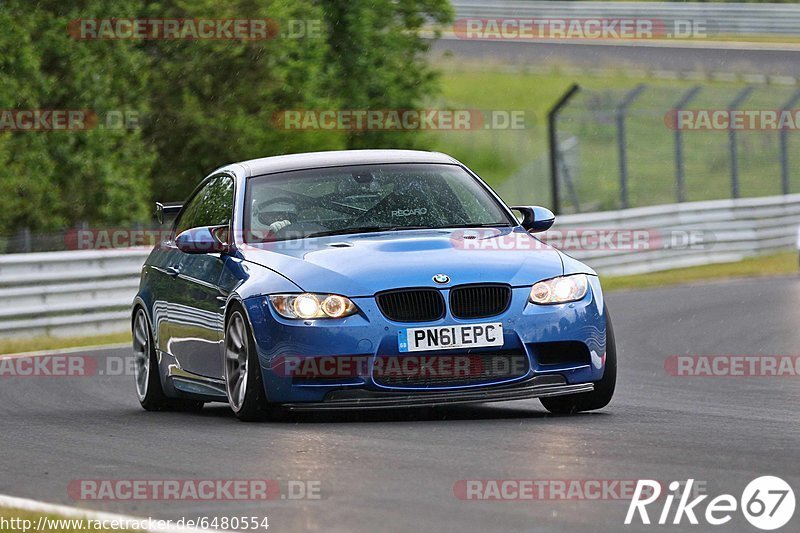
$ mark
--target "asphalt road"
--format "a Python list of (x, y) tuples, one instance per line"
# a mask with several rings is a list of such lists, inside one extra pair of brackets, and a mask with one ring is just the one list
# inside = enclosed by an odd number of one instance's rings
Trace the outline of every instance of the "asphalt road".
[[(627, 500), (465, 501), (454, 496), (454, 484), (464, 479), (611, 480), (659, 479), (663, 481), (695, 479), (704, 481), (706, 493), (739, 495), (750, 480), (761, 475), (779, 475), (800, 490), (798, 402), (800, 398), (800, 377), (731, 378), (675, 377), (666, 373), (663, 362), (671, 354), (797, 354), (800, 343), (800, 278), (719, 283), (614, 294), (609, 298), (620, 350), (620, 374), (617, 397), (601, 412), (564, 417), (547, 415), (537, 401), (390, 413), (301, 415), (280, 423), (242, 424), (224, 406), (207, 407), (202, 414), (146, 413), (139, 408), (129, 376), (0, 378), (0, 493), (120, 513), (167, 518), (246, 515), (269, 516), (270, 531), (324, 530), (343, 531), (648, 531), (650, 526), (622, 526), (628, 504)], [(246, 502), (76, 501), (67, 493), (70, 481), (85, 479), (255, 479), (320, 481), (321, 500)], [(739, 515), (716, 531), (756, 531)], [(709, 526), (687, 526), (659, 528), (663, 531), (709, 531)], [(800, 509), (785, 531), (798, 531)], [(94, 355), (104, 357), (126, 355), (123, 349)]]
[(757, 74), (784, 76), (800, 76), (800, 64), (797, 60), (798, 49), (767, 44), (747, 45), (746, 49), (734, 43), (714, 45), (700, 41), (686, 43), (682, 42), (669, 42), (664, 45), (644, 41), (627, 44), (574, 42), (563, 41), (539, 42), (442, 39), (433, 43), (432, 54), (436, 57), (447, 52), (458, 58), (466, 60), (500, 60), (504, 62), (531, 65), (566, 65), (589, 68), (625, 68), (650, 70), (701, 71), (712, 73)]

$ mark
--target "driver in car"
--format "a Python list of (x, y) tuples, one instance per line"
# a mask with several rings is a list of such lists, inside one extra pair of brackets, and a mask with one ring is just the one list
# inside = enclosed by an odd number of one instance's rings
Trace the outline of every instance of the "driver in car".
[[(278, 212), (273, 213), (263, 212), (258, 213), (254, 207), (254, 214), (251, 221), (251, 238), (260, 241), (267, 241), (271, 240), (283, 229), (291, 225), (293, 223), (286, 218), (286, 213)], [(278, 217), (278, 221), (273, 219)]]
[(276, 234), (282, 229), (292, 224), (289, 220), (279, 220), (269, 224), (266, 228), (266, 234)]

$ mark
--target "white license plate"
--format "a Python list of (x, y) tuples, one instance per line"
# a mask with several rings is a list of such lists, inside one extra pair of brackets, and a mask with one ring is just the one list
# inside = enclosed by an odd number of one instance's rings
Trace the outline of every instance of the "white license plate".
[(402, 329), (398, 331), (399, 351), (404, 352), (466, 348), (500, 346), (504, 345), (502, 323), (489, 323), (485, 324), (476, 324), (420, 328), (412, 328)]

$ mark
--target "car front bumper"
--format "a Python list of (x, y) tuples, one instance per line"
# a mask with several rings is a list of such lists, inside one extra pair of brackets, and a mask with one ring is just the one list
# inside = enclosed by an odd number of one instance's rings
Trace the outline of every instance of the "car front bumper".
[[(443, 319), (432, 322), (405, 324), (392, 322), (384, 317), (373, 298), (352, 298), (361, 311), (356, 315), (339, 320), (287, 320), (276, 314), (264, 297), (252, 297), (245, 301), (255, 338), (267, 396), (271, 402), (284, 404), (293, 409), (350, 409), (419, 406), (512, 400), (590, 391), (603, 374), (606, 343), (603, 297), (597, 277), (590, 276), (591, 289), (582, 300), (566, 304), (541, 306), (528, 303), (529, 287), (513, 288), (510, 307), (502, 314), (484, 319), (466, 320), (454, 318), (448, 312)], [(493, 350), (518, 354), (528, 359), (527, 373), (510, 379), (464, 385), (422, 386), (388, 386), (374, 379), (370, 371), (335, 379), (298, 379), (276, 371), (276, 362), (284, 357), (305, 358), (357, 357), (362, 358), (455, 355), (457, 350), (429, 352), (399, 353), (398, 330), (411, 327), (431, 327), (489, 322), (503, 322), (504, 345)], [(587, 355), (585, 360), (558, 360), (558, 352), (545, 361), (543, 347), (572, 342), (583, 343)], [(486, 348), (472, 348), (468, 354), (493, 352)]]

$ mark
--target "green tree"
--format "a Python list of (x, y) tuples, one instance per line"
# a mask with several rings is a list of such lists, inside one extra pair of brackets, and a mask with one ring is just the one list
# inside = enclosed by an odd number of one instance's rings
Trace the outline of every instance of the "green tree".
[[(424, 98), (436, 92), (436, 73), (429, 65), (427, 57), (429, 41), (421, 37), (420, 31), (425, 23), (431, 21), (440, 25), (452, 21), (453, 13), (448, 0), (410, 0), (399, 2), (391, 0), (320, 0), (329, 30), (327, 58), (329, 82), (327, 86), (329, 97), (337, 99), (342, 109), (417, 109)], [(413, 146), (418, 135), (401, 132), (364, 131), (348, 133), (347, 148), (369, 148)]]
[(9, 0), (0, 10), (0, 67), (4, 81), (0, 88), (0, 109), (27, 110), (35, 109), (90, 110), (100, 117), (96, 127), (85, 131), (21, 131), (0, 133), (0, 164), (3, 168), (0, 222), (4, 228), (29, 227), (34, 230), (54, 229), (83, 220), (91, 224), (120, 224), (145, 219), (148, 209), (150, 174), (154, 153), (145, 143), (140, 131), (108, 128), (105, 120), (109, 113), (125, 109), (146, 111), (147, 100), (146, 56), (128, 43), (116, 41), (75, 41), (67, 32), (68, 21), (79, 17), (104, 16), (112, 12), (117, 17), (134, 16), (138, 3), (124, 0), (87, 0), (77, 5), (54, 0), (43, 0), (34, 5), (24, 0)]
[[(85, 221), (93, 225), (130, 223), (150, 219), (152, 200), (182, 200), (209, 171), (228, 162), (277, 154), (350, 147), (407, 146), (415, 135), (406, 133), (319, 131), (287, 131), (274, 120), (284, 110), (341, 109), (401, 109), (417, 107), (435, 88), (435, 75), (425, 59), (428, 45), (419, 32), (426, 20), (444, 23), (453, 16), (446, 0), (352, 0), (232, 0), (221, 5), (215, 0), (36, 0), (6, 0), (0, 7), (0, 110), (57, 109), (88, 109), (97, 113), (101, 122), (91, 131), (0, 131), (0, 223), (8, 234), (23, 226), (42, 231), (63, 228)], [(91, 18), (273, 19), (283, 31), (270, 40), (78, 40), (66, 31), (71, 20)], [(109, 113), (130, 111), (142, 118), (141, 128), (107, 128)], [(307, 35), (286, 35), (287, 29), (297, 29), (298, 22)]]
[[(153, 186), (158, 199), (176, 200), (185, 198), (203, 176), (222, 164), (235, 161), (286, 153), (343, 147), (342, 135), (334, 133), (287, 131), (275, 127), (274, 116), (284, 109), (323, 107), (336, 105), (324, 96), (325, 37), (293, 38), (278, 35), (274, 39), (247, 41), (148, 41), (145, 46), (156, 73), (150, 86), (152, 117), (146, 128), (146, 136), (160, 154), (153, 173)], [(307, 0), (233, 1), (222, 6), (215, 0), (187, 1), (172, 0), (150, 5), (147, 12), (150, 17), (204, 18), (264, 18), (276, 21), (283, 31), (288, 20), (313, 20), (322, 17), (319, 8)]]

